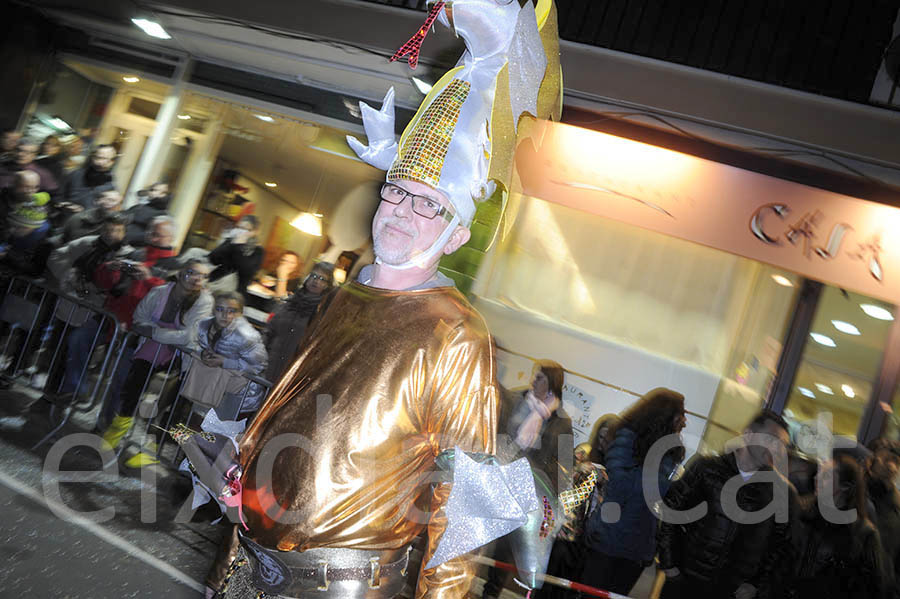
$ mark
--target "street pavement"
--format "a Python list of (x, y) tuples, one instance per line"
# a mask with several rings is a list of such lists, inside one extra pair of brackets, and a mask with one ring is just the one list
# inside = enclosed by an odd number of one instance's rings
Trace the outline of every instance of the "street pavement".
[(50, 430), (47, 416), (29, 412), (28, 406), (39, 394), (31, 389), (18, 388), (0, 392), (0, 505), (4, 506), (0, 538), (0, 598), (36, 597), (40, 599), (154, 597), (173, 599), (202, 597), (203, 581), (225, 528), (223, 524), (211, 524), (216, 512), (201, 508), (194, 515), (185, 504), (190, 492), (190, 483), (184, 476), (162, 465), (136, 471), (120, 468), (107, 456), (107, 469), (97, 449), (98, 437), (90, 434), (96, 413), (76, 414), (54, 442), (33, 450), (32, 446)]

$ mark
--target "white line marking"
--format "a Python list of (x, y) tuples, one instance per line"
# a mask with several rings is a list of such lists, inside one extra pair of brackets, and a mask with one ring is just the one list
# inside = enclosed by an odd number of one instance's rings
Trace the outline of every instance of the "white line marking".
[(6, 472), (0, 478), (0, 482), (9, 489), (27, 497), (40, 504), (44, 505), (53, 511), (67, 511), (70, 515), (65, 521), (74, 524), (154, 568), (169, 576), (178, 582), (201, 593), (205, 592), (206, 586), (196, 581), (168, 563), (150, 554), (128, 541), (120, 537), (91, 521), (72, 512), (70, 508), (58, 502), (44, 497), (41, 493), (11, 477)]

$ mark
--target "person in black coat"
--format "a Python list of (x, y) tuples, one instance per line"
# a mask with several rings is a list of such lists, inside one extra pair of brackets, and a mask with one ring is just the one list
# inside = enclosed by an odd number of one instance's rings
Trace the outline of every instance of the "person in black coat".
[(259, 229), (259, 221), (254, 215), (247, 215), (242, 218), (224, 241), (208, 255), (208, 260), (216, 267), (210, 276), (209, 281), (213, 283), (225, 276), (233, 273), (237, 275), (237, 291), (245, 295), (247, 287), (252, 281), (262, 263), (264, 255), (264, 249), (258, 244), (257, 237)]
[[(789, 595), (795, 599), (876, 599), (882, 596), (885, 586), (885, 573), (882, 548), (878, 532), (867, 516), (866, 486), (862, 469), (855, 459), (847, 455), (840, 455), (820, 468), (816, 478), (817, 496), (801, 502), (798, 509), (797, 538), (794, 542), (796, 560), (791, 578)], [(849, 521), (840, 521), (840, 517), (848, 517)]]
[(129, 222), (126, 233), (125, 243), (133, 247), (143, 247), (146, 243), (146, 232), (150, 224), (156, 217), (168, 215), (168, 207), (171, 199), (168, 184), (164, 182), (157, 182), (144, 192), (139, 192), (139, 203), (123, 211)]
[(267, 380), (276, 383), (290, 366), (298, 354), (308, 325), (332, 284), (333, 264), (320, 262), (315, 265), (299, 290), (290, 296), (276, 308), (267, 326), (265, 338), (265, 343), (269, 358), (268, 365), (264, 375)]
[(870, 446), (872, 453), (866, 464), (867, 495), (874, 510), (874, 523), (878, 530), (882, 544), (886, 586), (890, 591), (886, 596), (890, 599), (900, 599), (900, 494), (896, 486), (900, 470), (900, 442), (877, 438)]
[[(739, 441), (740, 445), (722, 456), (695, 456), (679, 479), (672, 484), (665, 497), (658, 536), (658, 565), (667, 577), (661, 594), (663, 599), (695, 599), (701, 597), (748, 599), (768, 597), (772, 584), (789, 564), (792, 553), (789, 513), (796, 494), (789, 482), (777, 470), (787, 471), (786, 449), (789, 439), (787, 424), (781, 416), (764, 410), (752, 420)], [(776, 513), (756, 522), (749, 519), (745, 522), (731, 516), (771, 508), (774, 502)], [(687, 523), (676, 523), (671, 510), (684, 512), (702, 505), (706, 507), (698, 517)], [(733, 480), (741, 483), (735, 494), (722, 492), (727, 488), (732, 490)]]

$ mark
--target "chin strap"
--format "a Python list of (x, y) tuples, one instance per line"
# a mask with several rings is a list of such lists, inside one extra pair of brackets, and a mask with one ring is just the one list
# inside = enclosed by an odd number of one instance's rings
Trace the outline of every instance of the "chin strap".
[(406, 261), (397, 265), (384, 264), (377, 256), (374, 263), (396, 270), (406, 270), (412, 268), (424, 268), (430, 260), (436, 256), (444, 247), (452, 234), (460, 223), (460, 219), (458, 213), (454, 215), (448, 226), (429, 248)]

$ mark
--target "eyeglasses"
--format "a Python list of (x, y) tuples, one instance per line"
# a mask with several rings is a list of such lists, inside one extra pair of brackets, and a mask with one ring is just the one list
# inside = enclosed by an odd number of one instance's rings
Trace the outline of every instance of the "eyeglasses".
[(316, 273), (312, 273), (309, 275), (309, 279), (314, 280), (318, 280), (324, 282), (328, 282), (328, 278), (324, 276), (320, 275)]
[(408, 197), (411, 199), (413, 212), (418, 215), (430, 220), (438, 216), (442, 216), (445, 220), (451, 221), (453, 217), (453, 213), (443, 206), (435, 199), (420, 195), (414, 194), (397, 185), (389, 183), (383, 183), (381, 190), (381, 199), (392, 204), (399, 205)]
[(191, 277), (203, 279), (207, 279), (209, 275), (204, 272), (199, 272), (192, 269), (187, 269), (185, 272), (185, 277)]
[(215, 306), (214, 311), (219, 314), (235, 315), (240, 311), (234, 308), (223, 306)]

